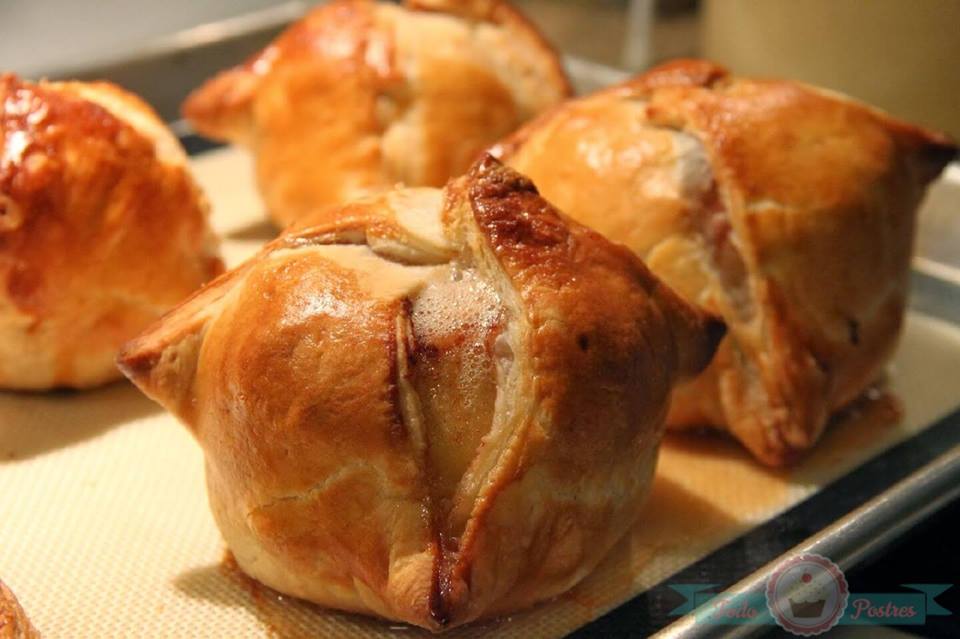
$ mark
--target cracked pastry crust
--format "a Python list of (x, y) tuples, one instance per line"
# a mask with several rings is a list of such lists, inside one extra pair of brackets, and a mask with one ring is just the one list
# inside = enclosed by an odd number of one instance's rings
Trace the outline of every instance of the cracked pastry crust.
[(441, 186), (451, 177), (462, 174), (484, 149), (538, 113), (568, 97), (571, 91), (557, 54), (522, 15), (502, 0), (408, 0), (401, 5), (367, 0), (335, 0), (313, 10), (247, 63), (219, 74), (191, 94), (183, 106), (183, 113), (202, 134), (248, 147), (255, 156), (257, 179), (269, 214), (283, 226), (319, 208), (340, 203), (402, 183), (412, 186)]
[(215, 239), (207, 225), (207, 203), (189, 173), (182, 148), (148, 106), (134, 96), (108, 83), (52, 82), (30, 83), (9, 74), (0, 77), (0, 388), (29, 389), (95, 386), (120, 377), (114, 363), (119, 347), (208, 280), (222, 272)]
[(650, 484), (671, 387), (705, 367), (724, 331), (722, 323), (687, 304), (652, 276), (631, 252), (568, 220), (541, 198), (530, 181), (488, 157), (443, 190), (425, 188), (395, 190), (345, 206), (336, 214), (301, 221), (248, 262), (215, 281), (123, 349), (119, 366), (143, 391), (173, 412), (190, 428), (205, 451), (208, 488), (213, 513), (241, 569), (271, 587), (330, 607), (371, 614), (438, 630), (520, 609), (561, 593), (582, 579), (634, 522)]
[(34, 628), (14, 594), (4, 583), (0, 580), (0, 639), (40, 639), (40, 633)]
[(945, 137), (901, 122), (843, 96), (793, 82), (739, 78), (708, 62), (688, 60), (664, 65), (621, 85), (561, 106), (535, 120), (494, 149), (494, 154), (533, 179), (545, 196), (568, 214), (637, 252), (656, 274), (689, 300), (723, 316), (730, 331), (708, 371), (676, 392), (668, 424), (675, 429), (707, 425), (727, 430), (767, 465), (785, 465), (817, 442), (830, 415), (874, 381), (893, 352), (904, 315), (917, 207), (926, 187), (957, 151)]

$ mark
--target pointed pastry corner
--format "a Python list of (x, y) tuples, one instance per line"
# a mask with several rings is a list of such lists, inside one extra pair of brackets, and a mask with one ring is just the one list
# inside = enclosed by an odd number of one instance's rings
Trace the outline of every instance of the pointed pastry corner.
[(187, 420), (188, 396), (193, 384), (204, 334), (207, 326), (215, 315), (221, 299), (235, 285), (245, 268), (241, 267), (219, 277), (202, 288), (121, 348), (115, 361), (119, 370), (145, 394), (181, 418)]
[(248, 64), (228, 69), (218, 74), (191, 92), (181, 106), (181, 113), (194, 127), (197, 131), (206, 136), (223, 140), (240, 141), (248, 134), (249, 122), (253, 100), (261, 79)]
[(681, 357), (681, 370), (685, 375), (694, 376), (703, 371), (711, 362), (722, 340), (727, 335), (727, 325), (720, 316), (705, 312), (698, 312), (699, 333), (700, 337), (696, 346), (687, 353), (687, 357)]
[(123, 375), (149, 396), (163, 403), (162, 398), (157, 397), (158, 381), (161, 376), (165, 354), (174, 349), (191, 334), (197, 332), (196, 323), (171, 323), (168, 315), (152, 325), (139, 335), (125, 343), (121, 348), (115, 360), (117, 367)]
[(657, 66), (629, 81), (632, 86), (645, 89), (656, 89), (670, 87), (710, 87), (716, 83), (729, 78), (730, 74), (726, 68), (711, 61), (700, 59), (677, 59)]
[(163, 319), (143, 334), (124, 345), (115, 361), (119, 370), (148, 397), (161, 405), (189, 425), (191, 421), (190, 409), (191, 405), (190, 397), (195, 377), (205, 323), (197, 321), (171, 326), (166, 325)]
[(667, 309), (667, 317), (677, 346), (679, 379), (690, 379), (702, 372), (709, 366), (720, 344), (727, 333), (727, 325), (721, 317), (698, 307), (684, 300), (666, 285), (661, 283), (659, 294)]
[(149, 328), (147, 333), (139, 336), (125, 343), (121, 348), (115, 360), (117, 367), (123, 375), (140, 388), (144, 387), (159, 358), (158, 352), (149, 341)]
[(487, 151), (473, 164), (467, 174), (471, 181), (490, 185), (499, 184), (507, 188), (517, 189), (539, 194), (537, 188), (529, 178), (505, 164), (491, 152)]
[(182, 408), (186, 394), (191, 386), (196, 368), (204, 323), (196, 321), (170, 324), (165, 317), (122, 347), (116, 359), (117, 368), (146, 395), (180, 417), (184, 417)]
[(922, 179), (929, 182), (935, 180), (951, 162), (960, 160), (960, 148), (955, 140), (944, 134), (925, 131), (925, 143), (921, 145), (918, 155), (921, 169)]
[(499, 159), (489, 152), (485, 152), (470, 168), (469, 175), (474, 176), (480, 176), (502, 167), (505, 168), (505, 166)]

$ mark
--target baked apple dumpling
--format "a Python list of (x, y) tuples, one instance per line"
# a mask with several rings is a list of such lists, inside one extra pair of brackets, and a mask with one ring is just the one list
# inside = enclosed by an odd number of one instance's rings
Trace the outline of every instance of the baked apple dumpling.
[(0, 159), (0, 388), (35, 389), (94, 386), (121, 377), (114, 363), (119, 347), (223, 269), (215, 239), (207, 223), (207, 203), (190, 175), (181, 146), (147, 105), (134, 96), (108, 83), (52, 82), (30, 83), (9, 74), (0, 76), (0, 128), (3, 138)]
[(510, 165), (530, 176), (548, 199), (577, 220), (632, 248), (658, 276), (689, 300), (723, 316), (730, 330), (712, 366), (695, 381), (677, 390), (668, 423), (672, 428), (711, 426), (727, 430), (765, 464), (789, 463), (817, 442), (830, 416), (874, 382), (893, 352), (905, 312), (917, 208), (927, 185), (956, 153), (956, 147), (944, 137), (904, 123), (846, 97), (794, 82), (733, 77), (720, 67), (704, 61), (679, 61), (656, 69), (618, 86), (561, 106), (528, 125), (494, 151)]
[(282, 226), (324, 206), (337, 204), (402, 183), (411, 186), (442, 186), (449, 178), (464, 173), (486, 148), (538, 113), (569, 96), (570, 87), (556, 53), (524, 17), (503, 0), (408, 0), (402, 4), (368, 0), (335, 0), (313, 10), (245, 64), (219, 74), (194, 92), (184, 104), (183, 113), (202, 134), (248, 147), (254, 155), (259, 186), (269, 214)]
[(179, 416), (205, 450), (209, 497), (215, 518), (241, 569), (279, 591), (335, 608), (377, 615), (437, 630), (520, 609), (563, 592), (587, 575), (636, 519), (651, 482), (664, 418), (673, 384), (705, 367), (723, 333), (723, 324), (686, 303), (658, 281), (633, 254), (557, 213), (525, 178), (489, 158), (443, 189), (398, 189), (345, 206), (336, 214), (301, 221), (245, 264), (218, 279), (127, 346), (119, 359), (124, 372), (147, 394)]

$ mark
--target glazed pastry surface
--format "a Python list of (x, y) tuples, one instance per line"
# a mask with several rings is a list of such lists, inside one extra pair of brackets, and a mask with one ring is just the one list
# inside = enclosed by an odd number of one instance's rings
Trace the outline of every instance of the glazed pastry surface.
[(30, 83), (7, 74), (0, 77), (0, 316), (0, 388), (33, 389), (94, 386), (120, 377), (114, 363), (119, 347), (204, 283), (222, 272), (217, 243), (207, 224), (207, 203), (188, 171), (181, 146), (147, 105), (132, 95), (108, 83), (52, 82)]
[(672, 386), (706, 367), (723, 333), (722, 323), (688, 305), (658, 281), (633, 254), (557, 213), (525, 178), (488, 158), (442, 190), (426, 188), (391, 190), (295, 225), (250, 261), (215, 281), (126, 347), (119, 361), (124, 371), (143, 391), (179, 416), (205, 450), (209, 496), (214, 515), (241, 569), (274, 589), (335, 608), (366, 613), (438, 630), (527, 607), (569, 589), (592, 569), (635, 520), (649, 488)]
[(259, 186), (270, 215), (283, 226), (313, 211), (403, 183), (410, 186), (441, 186), (450, 178), (464, 172), (483, 149), (571, 93), (558, 56), (528, 21), (507, 3), (500, 0), (410, 0), (402, 5), (368, 0), (336, 0), (313, 10), (247, 63), (219, 74), (193, 93), (184, 104), (184, 114), (202, 134), (248, 147), (254, 153)]
[(535, 120), (493, 151), (532, 179), (545, 196), (571, 216), (634, 250), (658, 276), (689, 300), (723, 316), (731, 331), (705, 374), (677, 391), (668, 422), (675, 429), (708, 425), (727, 430), (763, 462), (773, 465), (788, 463), (817, 442), (831, 413), (850, 401), (876, 380), (894, 349), (905, 312), (916, 211), (927, 185), (956, 153), (956, 147), (944, 137), (901, 122), (843, 96), (793, 82), (740, 78), (709, 62), (690, 60), (664, 65), (619, 86), (561, 106)]

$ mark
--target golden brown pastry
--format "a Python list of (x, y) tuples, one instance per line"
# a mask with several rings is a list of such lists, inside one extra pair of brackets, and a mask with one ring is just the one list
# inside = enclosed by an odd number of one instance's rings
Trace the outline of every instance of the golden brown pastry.
[(539, 112), (561, 101), (571, 90), (556, 53), (525, 18), (503, 0), (408, 0), (402, 5), (368, 0), (335, 0), (312, 11), (246, 64), (221, 73), (192, 94), (184, 105), (184, 114), (202, 134), (250, 147), (255, 156), (258, 181), (267, 208), (275, 221), (283, 226), (324, 205), (343, 203), (365, 193), (387, 190), (399, 182), (412, 186), (442, 186), (450, 177), (462, 174), (483, 150)]
[(0, 76), (0, 125), (3, 139), (0, 154), (0, 388), (29, 389), (94, 386), (119, 377), (114, 361), (120, 346), (222, 269), (214, 239), (207, 225), (207, 204), (187, 170), (185, 156), (177, 141), (144, 102), (108, 83), (29, 83), (9, 74)]
[(689, 300), (722, 315), (731, 329), (708, 372), (676, 392), (668, 424), (674, 427), (708, 425), (726, 429), (762, 461), (773, 466), (788, 462), (818, 441), (830, 413), (855, 397), (876, 378), (895, 347), (905, 308), (916, 210), (925, 188), (957, 150), (943, 137), (901, 122), (842, 96), (793, 82), (732, 77), (723, 69), (705, 61), (679, 61), (656, 69), (622, 85), (562, 106), (534, 121), (494, 151), (531, 177), (549, 200), (578, 220), (636, 251), (654, 272)]
[(634, 521), (650, 483), (671, 386), (706, 366), (723, 332), (722, 323), (693, 309), (655, 279), (634, 255), (558, 214), (526, 179), (489, 158), (442, 191), (428, 188), (396, 190), (345, 206), (332, 221), (302, 221), (244, 265), (220, 278), (125, 348), (119, 365), (141, 389), (183, 419), (205, 450), (209, 498), (217, 521), (241, 569), (273, 588), (335, 608), (372, 614), (437, 630), (522, 608), (565, 591), (587, 574)]
[(0, 579), (0, 639), (40, 639), (40, 634), (33, 626), (11, 590)]

